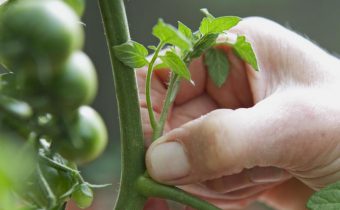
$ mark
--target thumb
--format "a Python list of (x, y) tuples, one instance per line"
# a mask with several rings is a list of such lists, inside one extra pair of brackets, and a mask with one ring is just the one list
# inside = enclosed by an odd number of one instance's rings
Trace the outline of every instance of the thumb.
[[(315, 127), (311, 125), (307, 128), (301, 127), (302, 122), (309, 122), (313, 116), (308, 110), (312, 109), (299, 104), (297, 97), (292, 97), (292, 92), (275, 97), (271, 97), (264, 100), (253, 107), (248, 109), (242, 109), (232, 110), (224, 109), (216, 110), (198, 119), (192, 121), (178, 128), (171, 131), (152, 144), (148, 150), (146, 156), (146, 163), (149, 174), (154, 179), (160, 182), (173, 185), (181, 185), (200, 182), (238, 173), (247, 168), (252, 168), (256, 166), (272, 166), (280, 168), (298, 167), (300, 165), (308, 165), (309, 160), (305, 157), (301, 158), (301, 154), (308, 150), (308, 141), (311, 139), (303, 134), (315, 135), (319, 129), (311, 130)], [(282, 97), (285, 99), (282, 103)]]

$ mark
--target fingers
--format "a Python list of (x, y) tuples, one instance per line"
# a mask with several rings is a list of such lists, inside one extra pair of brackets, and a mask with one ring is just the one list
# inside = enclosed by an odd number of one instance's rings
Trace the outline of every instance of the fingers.
[(273, 167), (255, 167), (251, 169), (245, 169), (240, 173), (222, 177), (217, 179), (211, 180), (205, 182), (205, 186), (209, 189), (216, 192), (222, 193), (226, 193), (244, 189), (245, 188), (252, 187), (264, 184), (267, 185), (272, 183), (276, 183), (284, 181), (290, 178), (292, 176), (285, 171), (281, 169)]
[[(180, 107), (176, 108), (176, 114), (172, 118), (173, 125), (181, 125), (186, 122), (195, 118), (189, 118), (194, 116), (196, 118), (212, 110), (212, 107), (216, 108), (215, 104), (211, 99), (208, 103), (207, 96), (199, 96), (203, 94), (205, 86), (206, 74), (201, 58), (194, 60), (190, 65), (190, 70), (192, 74), (192, 79), (195, 84), (194, 86), (190, 83), (186, 81), (181, 81), (180, 89), (175, 102)], [(166, 88), (169, 77), (169, 71), (165, 70), (156, 70), (152, 76), (151, 87), (151, 95), (152, 105), (156, 118), (158, 118), (162, 109), (166, 94)], [(147, 68), (142, 68), (136, 71), (139, 94), (139, 99), (141, 110), (141, 115), (144, 134), (147, 146), (151, 143), (152, 129), (149, 121), (149, 117), (147, 107), (145, 91), (145, 83), (147, 72)], [(166, 123), (165, 127), (165, 131), (170, 131), (169, 123)], [(193, 103), (196, 104), (194, 110), (188, 106), (190, 104), (192, 107)], [(170, 107), (169, 116), (171, 116), (172, 109)], [(192, 109), (184, 114), (183, 112), (188, 109)], [(201, 105), (200, 102), (204, 102)]]
[(280, 93), (265, 100), (253, 107), (248, 109), (229, 110), (223, 109), (211, 112), (205, 116), (187, 123), (179, 128), (171, 131), (151, 145), (146, 155), (146, 164), (150, 175), (157, 181), (169, 184), (180, 185), (201, 182), (239, 173), (246, 168), (252, 168), (256, 166), (272, 166), (292, 170), (310, 165), (314, 157), (312, 153), (300, 156), (308, 151), (318, 151), (329, 146), (323, 144), (317, 134), (328, 128), (327, 124), (322, 125), (322, 112), (318, 112), (313, 105), (305, 103), (306, 98), (299, 94), (298, 89), (293, 92)]
[(208, 113), (218, 108), (218, 107), (214, 100), (212, 100), (207, 94), (203, 94), (181, 105), (175, 106), (170, 117), (170, 127), (172, 128), (176, 128), (190, 121)]
[(162, 199), (156, 198), (149, 198), (144, 206), (143, 210), (169, 210), (169, 208), (166, 201)]
[(296, 84), (308, 84), (306, 85), (316, 84), (327, 79), (332, 79), (331, 71), (335, 73), (334, 64), (340, 62), (335, 57), (329, 54), (307, 39), (291, 31), (272, 21), (258, 17), (246, 18), (230, 31), (233, 33), (246, 35), (247, 39), (251, 42), (256, 54), (260, 69), (259, 73), (252, 70), (247, 71), (251, 87), (256, 101), (260, 100), (271, 94), (280, 88), (292, 85), (292, 80)]
[(209, 189), (205, 186), (200, 184), (196, 184), (180, 186), (179, 188), (180, 188), (194, 195), (206, 200), (219, 200), (227, 202), (235, 202), (250, 198), (269, 188), (270, 188), (278, 184), (279, 183), (271, 183), (269, 184), (260, 184), (233, 191), (226, 193), (219, 193), (215, 191)]
[[(182, 104), (200, 95), (204, 92), (206, 85), (206, 71), (204, 66), (202, 57), (195, 59), (191, 62), (189, 66), (189, 70), (191, 74), (191, 78), (194, 83), (194, 85), (189, 82), (190, 81), (183, 80), (181, 81), (179, 90), (175, 100), (175, 104), (178, 105)], [(164, 85), (167, 85), (169, 78), (169, 71), (168, 71), (164, 69), (162, 70), (156, 70), (155, 73), (157, 75)]]
[[(151, 92), (153, 109), (156, 113), (160, 113), (161, 111), (166, 94), (166, 89), (158, 78), (154, 75), (153, 74), (151, 81)], [(137, 70), (136, 75), (137, 75), (137, 79), (139, 95), (139, 100), (141, 108), (147, 108), (145, 91), (146, 79), (147, 71), (146, 67), (141, 69)]]
[(230, 64), (228, 76), (225, 83), (221, 87), (217, 87), (212, 80), (208, 77), (206, 91), (211, 97), (217, 103), (219, 107), (224, 108), (235, 109), (240, 107), (245, 108), (253, 106), (254, 102), (247, 75), (247, 69), (243, 61), (236, 56), (233, 51), (230, 47), (222, 46), (217, 47), (224, 52), (228, 58)]
[[(151, 143), (152, 133), (153, 131), (150, 123), (146, 100), (145, 90), (147, 71), (146, 67), (141, 69), (137, 70), (136, 74), (137, 78), (138, 87), (139, 95), (139, 100), (141, 115), (142, 125), (143, 129), (144, 137), (146, 141), (146, 145), (150, 145)], [(162, 109), (166, 94), (166, 89), (165, 87), (160, 80), (156, 75), (153, 75), (151, 81), (151, 93), (152, 105), (155, 116), (158, 119), (160, 115)], [(168, 124), (166, 124), (164, 129), (168, 129)]]
[(306, 209), (306, 204), (309, 197), (315, 192), (309, 188), (305, 185), (296, 179), (291, 179), (269, 190), (260, 197), (260, 200), (264, 201), (267, 204), (276, 209), (282, 209), (299, 210)]

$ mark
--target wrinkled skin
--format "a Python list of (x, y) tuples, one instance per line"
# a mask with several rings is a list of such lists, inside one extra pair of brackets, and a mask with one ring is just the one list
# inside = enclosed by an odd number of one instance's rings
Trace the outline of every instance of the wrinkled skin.
[[(266, 19), (253, 17), (245, 19), (237, 26), (231, 30), (232, 33), (245, 34), (254, 47), (259, 63), (260, 71), (256, 72), (236, 57), (230, 48), (221, 46), (231, 63), (231, 72), (226, 82), (221, 88), (217, 88), (209, 78), (201, 58), (194, 60), (189, 67), (196, 86), (182, 81), (178, 95), (172, 108), (166, 126), (166, 134), (148, 148), (146, 162), (149, 174), (157, 181), (172, 185), (176, 185), (216, 205), (222, 209), (231, 209), (240, 208), (255, 200), (259, 199), (276, 208), (298, 210), (305, 209), (305, 203), (312, 192), (340, 179), (340, 101), (338, 94), (340, 87), (340, 63), (338, 59), (324, 51), (311, 42), (275, 23)], [(154, 112), (159, 116), (167, 87), (168, 72), (164, 70), (155, 71), (152, 82), (152, 97)], [(140, 102), (145, 138), (150, 139), (151, 131), (146, 108), (144, 89), (146, 69), (137, 71), (140, 95)], [(144, 209), (154, 209), (152, 205), (158, 205), (158, 210), (169, 209), (163, 201), (152, 199)]]

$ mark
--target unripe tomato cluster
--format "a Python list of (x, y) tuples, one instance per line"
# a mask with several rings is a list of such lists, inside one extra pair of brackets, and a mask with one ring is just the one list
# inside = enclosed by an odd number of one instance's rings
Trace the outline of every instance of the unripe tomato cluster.
[[(90, 185), (83, 181), (79, 174), (75, 173), (76, 169), (75, 163), (82, 163), (90, 161), (98, 157), (105, 148), (107, 141), (107, 132), (103, 121), (97, 112), (88, 106), (94, 99), (97, 89), (97, 78), (95, 68), (89, 57), (82, 50), (84, 39), (84, 34), (80, 18), (84, 11), (85, 0), (11, 0), (0, 7), (0, 62), (9, 72), (1, 75), (0, 96), (0, 109), (5, 110), (0, 116), (1, 126), (0, 130), (17, 133), (27, 139), (33, 136), (37, 151), (38, 169), (28, 178), (32, 184), (27, 188), (32, 188), (31, 193), (23, 196), (30, 204), (38, 209), (58, 209), (72, 196), (84, 208), (91, 204), (89, 198), (92, 193)], [(50, 188), (53, 195), (49, 195), (46, 188)], [(44, 180), (50, 185), (47, 187)]]

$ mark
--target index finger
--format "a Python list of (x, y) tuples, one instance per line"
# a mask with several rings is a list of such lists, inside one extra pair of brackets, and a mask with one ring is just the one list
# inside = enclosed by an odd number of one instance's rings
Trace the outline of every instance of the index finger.
[[(192, 99), (199, 96), (204, 93), (206, 84), (207, 76), (207, 75), (203, 61), (202, 57), (198, 57), (200, 58), (195, 59), (191, 62), (189, 66), (189, 70), (191, 74), (191, 78), (194, 83), (194, 85), (189, 82), (190, 81), (182, 80), (180, 83), (179, 91), (178, 92), (175, 101), (175, 105), (179, 105), (183, 104)], [(162, 83), (165, 85), (167, 85), (169, 81), (169, 70), (167, 69), (158, 69), (160, 70), (155, 70), (154, 72)]]

